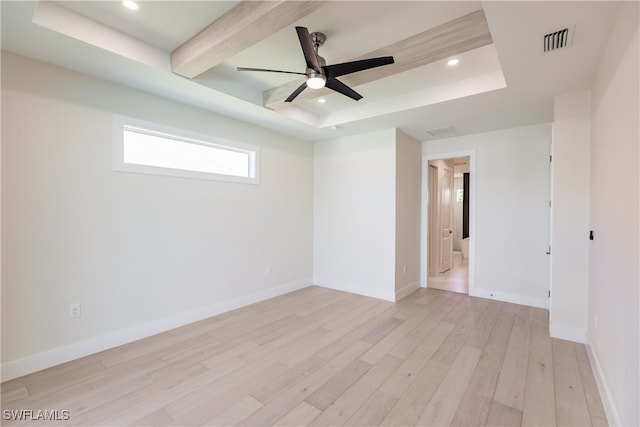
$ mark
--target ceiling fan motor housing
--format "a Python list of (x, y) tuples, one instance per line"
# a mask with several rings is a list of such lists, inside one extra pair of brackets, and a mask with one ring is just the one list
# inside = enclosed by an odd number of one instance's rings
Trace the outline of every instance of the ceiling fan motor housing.
[(317, 54), (317, 50), (319, 46), (320, 47), (324, 44), (326, 40), (326, 36), (324, 33), (318, 32), (314, 32), (310, 34), (314, 47)]
[(362, 96), (346, 85), (338, 80), (337, 77), (385, 65), (393, 64), (395, 59), (391, 56), (358, 60), (326, 66), (326, 60), (318, 54), (318, 49), (326, 42), (326, 35), (319, 32), (310, 33), (306, 27), (295, 27), (306, 62), (306, 73), (301, 73), (288, 71), (237, 67), (239, 71), (254, 71), (275, 72), (293, 74), (301, 74), (307, 77), (306, 81), (291, 93), (284, 102), (291, 102), (308, 87), (312, 89), (318, 89), (325, 87), (342, 94), (356, 101), (360, 100)]

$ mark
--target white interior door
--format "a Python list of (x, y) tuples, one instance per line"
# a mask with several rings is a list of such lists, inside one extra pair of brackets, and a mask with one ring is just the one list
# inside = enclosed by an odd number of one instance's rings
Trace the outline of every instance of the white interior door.
[(453, 235), (453, 202), (452, 198), (453, 194), (453, 169), (444, 165), (439, 168), (440, 204), (440, 273), (443, 273), (452, 268)]
[(429, 230), (428, 232), (430, 237), (428, 241), (429, 247), (428, 252), (429, 256), (428, 263), (428, 271), (429, 275), (437, 275), (440, 271), (440, 239), (437, 237), (440, 235), (439, 218), (440, 205), (439, 178), (438, 167), (429, 163), (429, 171), (428, 173), (429, 185), (428, 189), (429, 193), (429, 211), (428, 215), (429, 221)]

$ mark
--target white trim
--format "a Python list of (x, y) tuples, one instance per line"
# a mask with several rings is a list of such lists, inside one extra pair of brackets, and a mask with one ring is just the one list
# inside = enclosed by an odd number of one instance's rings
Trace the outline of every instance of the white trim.
[(469, 296), (477, 297), (512, 303), (522, 305), (546, 309), (548, 309), (548, 298), (541, 298), (516, 294), (502, 292), (498, 292), (484, 289), (473, 288), (469, 287)]
[(586, 344), (587, 355), (588, 355), (600, 395), (606, 414), (608, 425), (614, 426), (618, 426), (622, 425), (619, 416), (615, 407), (614, 400), (604, 378), (604, 375), (602, 369), (595, 352), (590, 344)]
[(419, 282), (413, 282), (406, 285), (400, 289), (395, 291), (395, 301), (399, 301), (404, 298), (411, 294), (421, 287)]
[[(260, 146), (253, 145), (227, 140), (155, 123), (123, 116), (114, 115), (113, 120), (112, 145), (112, 167), (114, 171), (123, 172), (176, 177), (249, 184), (260, 184)], [(143, 133), (160, 136), (166, 136), (170, 139), (185, 142), (246, 153), (249, 157), (249, 176), (247, 177), (171, 168), (129, 163), (124, 162), (124, 131), (126, 127), (134, 131), (139, 130)]]
[(422, 154), (421, 221), (421, 236), (420, 265), (420, 287), (428, 287), (427, 279), (428, 275), (428, 192), (429, 185), (428, 178), (428, 163), (430, 160), (451, 159), (459, 157), (469, 157), (470, 161), (470, 180), (469, 185), (470, 189), (469, 202), (469, 236), (470, 240), (469, 251), (469, 295), (472, 295), (472, 290), (476, 287), (475, 276), (475, 255), (476, 239), (475, 241), (476, 217), (476, 150), (468, 150), (464, 151), (434, 154)]
[(357, 285), (325, 279), (314, 279), (314, 285), (336, 290), (384, 300), (394, 302), (396, 297), (395, 291), (383, 291), (373, 290)]
[(549, 326), (550, 337), (584, 344), (588, 344), (587, 332), (585, 329), (577, 328), (570, 326), (562, 325), (551, 323)]
[(313, 281), (309, 278), (302, 280), (288, 283), (201, 308), (167, 317), (132, 327), (53, 349), (2, 364), (1, 369), (2, 382), (9, 380), (111, 348), (192, 323), (226, 312), (310, 286)]

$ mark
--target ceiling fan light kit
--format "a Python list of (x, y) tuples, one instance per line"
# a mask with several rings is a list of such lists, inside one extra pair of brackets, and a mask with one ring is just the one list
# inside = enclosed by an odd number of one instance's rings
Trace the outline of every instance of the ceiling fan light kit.
[(326, 60), (318, 54), (318, 48), (322, 46), (326, 40), (326, 35), (319, 32), (310, 33), (306, 27), (295, 27), (301, 46), (306, 64), (306, 73), (288, 71), (256, 68), (238, 67), (237, 71), (247, 71), (270, 72), (305, 75), (307, 77), (306, 81), (290, 94), (284, 102), (291, 102), (307, 88), (318, 89), (326, 87), (357, 101), (363, 97), (348, 86), (338, 80), (337, 77), (369, 69), (394, 63), (394, 58), (390, 56), (353, 61), (326, 66)]
[(307, 87), (311, 89), (319, 89), (323, 87), (325, 87), (326, 82), (326, 78), (324, 75), (320, 74), (310, 74), (306, 82)]

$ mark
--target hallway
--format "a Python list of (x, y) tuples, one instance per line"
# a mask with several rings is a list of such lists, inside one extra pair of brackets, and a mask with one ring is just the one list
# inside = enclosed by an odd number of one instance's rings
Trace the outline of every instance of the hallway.
[(453, 255), (453, 268), (440, 275), (428, 277), (427, 286), (428, 288), (446, 290), (461, 293), (468, 294), (469, 260), (462, 257), (462, 253), (454, 250)]

